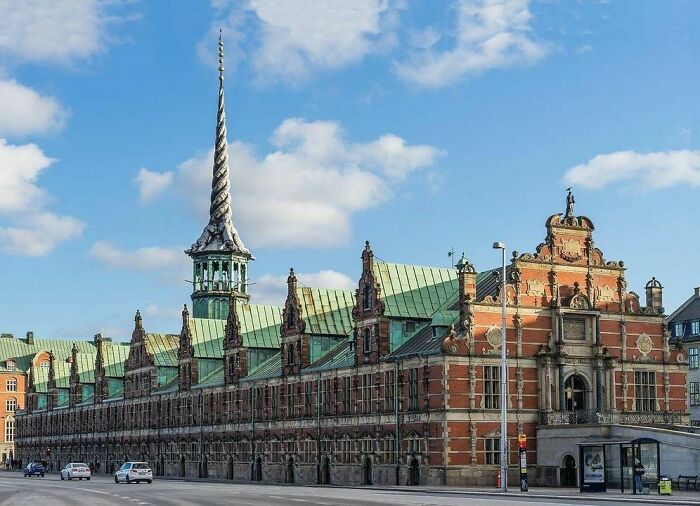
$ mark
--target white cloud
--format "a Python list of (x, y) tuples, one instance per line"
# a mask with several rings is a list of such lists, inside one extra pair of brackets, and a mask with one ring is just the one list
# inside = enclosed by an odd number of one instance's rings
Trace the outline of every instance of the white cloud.
[[(253, 281), (256, 283), (250, 287), (251, 295), (256, 303), (263, 304), (268, 304), (283, 305), (287, 294), (287, 275), (278, 276), (267, 274)], [(302, 286), (309, 286), (315, 288), (329, 288), (349, 290), (354, 290), (357, 286), (357, 281), (352, 279), (345, 274), (332, 270), (323, 270), (313, 273), (296, 273), (298, 284)]]
[(175, 320), (177, 322), (181, 318), (182, 310), (182, 306), (175, 308), (165, 308), (157, 304), (149, 304), (142, 312), (142, 316), (157, 319)]
[(96, 0), (24, 0), (20, 1), (0, 0), (0, 53), (5, 53), (20, 59), (38, 61), (44, 60), (65, 62), (73, 58), (87, 57), (101, 49), (101, 26), (105, 20), (101, 12), (102, 4)]
[(138, 187), (139, 191), (140, 200), (142, 204), (147, 204), (151, 202), (160, 194), (170, 186), (174, 178), (174, 174), (172, 171), (158, 172), (151, 171), (145, 168), (141, 168), (139, 172), (133, 181)]
[(84, 224), (79, 220), (70, 216), (61, 216), (45, 209), (51, 199), (47, 191), (38, 185), (38, 179), (43, 171), (55, 161), (48, 157), (35, 144), (19, 145), (11, 145), (4, 139), (0, 139), (0, 217), (6, 223), (0, 223), (0, 249), (6, 253), (33, 256), (46, 255), (61, 242), (79, 237), (84, 229)]
[(144, 247), (133, 250), (123, 250), (106, 241), (98, 241), (90, 248), (89, 255), (109, 267), (137, 271), (149, 271), (182, 267), (184, 265), (189, 266), (189, 261), (184, 253), (184, 248)]
[(50, 212), (42, 212), (34, 214), (30, 214), (19, 220), (17, 226), (0, 227), (0, 248), (6, 253), (31, 256), (44, 256), (56, 247), (58, 243), (79, 237), (83, 233), (84, 225), (81, 221), (69, 216), (60, 216)]
[(565, 174), (564, 179), (569, 184), (595, 189), (599, 189), (614, 183), (629, 181), (651, 189), (663, 188), (681, 184), (688, 184), (694, 186), (700, 186), (700, 151), (682, 150), (646, 153), (639, 153), (632, 151), (623, 151), (597, 156), (585, 163), (569, 168)]
[[(398, 136), (386, 135), (368, 143), (351, 143), (346, 141), (341, 125), (331, 121), (308, 122), (297, 117), (284, 121), (271, 135), (271, 144), (277, 149), (259, 158), (250, 146), (237, 142), (232, 143), (229, 148), (231, 172), (232, 204), (235, 221), (244, 240), (254, 246), (313, 247), (335, 246), (346, 243), (350, 236), (350, 224), (353, 214), (378, 206), (391, 197), (390, 183), (394, 185), (415, 171), (432, 165), (443, 152), (430, 146), (411, 146)], [(204, 221), (207, 217), (213, 156), (212, 151), (183, 162), (178, 168), (178, 185)]]
[(291, 1), (269, 0), (250, 0), (246, 3), (215, 0), (214, 6), (220, 9), (233, 5), (233, 9), (228, 13), (226, 39), (237, 45), (242, 43), (245, 38), (256, 38), (250, 45), (255, 47), (250, 57), (253, 66), (261, 76), (292, 81), (304, 80), (315, 69), (336, 69), (361, 61), (368, 53), (385, 50), (391, 37), (390, 26), (396, 22), (395, 17), (391, 15), (388, 0), (301, 0)]
[(408, 59), (395, 63), (395, 70), (400, 77), (412, 83), (431, 88), (438, 88), (490, 69), (533, 63), (544, 57), (547, 51), (546, 46), (532, 37), (530, 23), (532, 16), (528, 9), (529, 0), (460, 0), (455, 5), (457, 21), (456, 31), (450, 49), (436, 48), (437, 44), (441, 39), (433, 29), (428, 29), (418, 36), (413, 37), (415, 43), (419, 46)]
[(0, 80), (0, 136), (21, 135), (44, 133), (62, 128), (65, 122), (66, 113), (57, 100), (51, 97), (42, 96), (30, 88), (24, 86), (13, 80)]

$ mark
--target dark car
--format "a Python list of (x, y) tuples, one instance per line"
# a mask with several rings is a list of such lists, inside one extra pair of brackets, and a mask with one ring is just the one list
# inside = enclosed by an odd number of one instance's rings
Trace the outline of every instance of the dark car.
[(39, 463), (30, 463), (25, 467), (24, 472), (24, 477), (37, 475), (36, 476), (44, 477), (45, 469), (43, 465)]

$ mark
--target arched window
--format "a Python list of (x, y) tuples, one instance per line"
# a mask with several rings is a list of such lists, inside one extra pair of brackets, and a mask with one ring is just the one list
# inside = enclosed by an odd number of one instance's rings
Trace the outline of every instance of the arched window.
[(8, 412), (12, 412), (16, 411), (17, 407), (17, 399), (13, 397), (11, 397), (6, 400), (6, 411)]
[(363, 351), (365, 354), (370, 353), (371, 349), (371, 338), (370, 329), (366, 327), (363, 331)]
[(372, 305), (371, 295), (371, 287), (369, 283), (368, 283), (364, 285), (363, 294), (363, 309), (370, 309)]
[(288, 365), (293, 365), (295, 361), (294, 358), (294, 345), (295, 344), (291, 343), (288, 346), (288, 357), (287, 362), (288, 360)]
[(17, 390), (17, 380), (14, 378), (12, 378), (6, 381), (6, 390), (9, 392), (16, 392)]
[(6, 362), (6, 367), (8, 371), (15, 371), (16, 369), (16, 364), (14, 360), (8, 359)]

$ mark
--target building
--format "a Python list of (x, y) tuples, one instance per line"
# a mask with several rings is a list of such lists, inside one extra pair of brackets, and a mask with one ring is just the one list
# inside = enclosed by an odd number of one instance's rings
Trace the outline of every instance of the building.
[(687, 399), (690, 415), (690, 424), (700, 428), (700, 373), (699, 362), (700, 340), (700, 287), (696, 287), (692, 296), (669, 316), (668, 320), (674, 339), (683, 346), (687, 358), (689, 370), (687, 378)]
[[(93, 461), (110, 471), (129, 458), (149, 461), (158, 474), (286, 482), (352, 484), (495, 484), (500, 462), (500, 404), (501, 296), (507, 297), (509, 463), (514, 480), (518, 475), (518, 434), (526, 435), (533, 482), (566, 484), (565, 473), (577, 468), (577, 456), (548, 445), (548, 438), (576, 438), (629, 426), (642, 433), (651, 425), (671, 429), (687, 422), (685, 387), (687, 366), (679, 350), (672, 348), (661, 305), (662, 286), (649, 283), (644, 303), (627, 285), (625, 263), (606, 259), (594, 240), (592, 220), (574, 213), (574, 196), (569, 192), (565, 212), (550, 216), (545, 223), (545, 240), (531, 252), (514, 253), (507, 269), (507, 286), (500, 286), (500, 268), (478, 272), (464, 255), (453, 269), (390, 263), (378, 260), (368, 242), (361, 253), (361, 273), (354, 291), (300, 287), (291, 269), (283, 307), (252, 304), (248, 293), (249, 265), (252, 259), (231, 219), (222, 68), (221, 64), (210, 218), (200, 237), (186, 252), (193, 260), (192, 313), (184, 306), (180, 335), (150, 333), (138, 310), (124, 366), (105, 358), (105, 344), (97, 346), (93, 379), (72, 368), (68, 384), (56, 381), (57, 367), (49, 367), (44, 392), (30, 381), (27, 408), (17, 419), (17, 452), (26, 460), (49, 457), (56, 467), (72, 460)], [(93, 395), (76, 396), (90, 382)]]
[[(30, 330), (23, 339), (17, 338), (12, 334), (4, 333), (0, 335), (0, 419), (2, 423), (2, 444), (0, 444), (0, 455), (3, 464), (15, 456), (14, 439), (16, 434), (15, 411), (25, 409), (27, 401), (27, 389), (32, 390), (37, 409), (46, 409), (46, 389), (49, 370), (53, 361), (55, 382), (65, 389), (57, 401), (59, 405), (68, 405), (68, 387), (70, 380), (71, 362), (74, 358), (80, 369), (80, 383), (82, 394), (86, 399), (91, 397), (97, 343), (104, 339), (98, 334), (93, 342), (78, 341), (74, 344), (67, 340), (35, 338)], [(128, 351), (128, 346), (113, 344), (107, 340), (109, 349), (120, 348)], [(126, 354), (116, 360), (121, 366)]]

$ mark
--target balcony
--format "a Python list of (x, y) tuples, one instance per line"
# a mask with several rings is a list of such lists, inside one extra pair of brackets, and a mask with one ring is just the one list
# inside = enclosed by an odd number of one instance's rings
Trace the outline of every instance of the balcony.
[(600, 412), (593, 410), (577, 410), (573, 411), (540, 411), (539, 416), (539, 423), (541, 426), (564, 425), (582, 425), (586, 424), (601, 425), (617, 424), (622, 425), (659, 426), (665, 426), (680, 425), (682, 422), (682, 415), (680, 411), (618, 412)]

